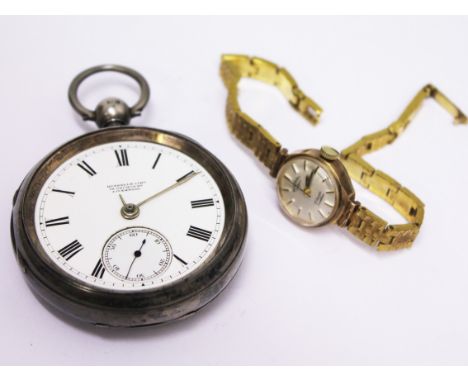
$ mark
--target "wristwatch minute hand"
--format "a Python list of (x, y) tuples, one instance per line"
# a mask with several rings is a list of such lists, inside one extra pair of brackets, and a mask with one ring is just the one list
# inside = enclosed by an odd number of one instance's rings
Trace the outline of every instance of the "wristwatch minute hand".
[(306, 176), (306, 181), (305, 183), (307, 188), (310, 188), (311, 182), (314, 176), (318, 170), (319, 168), (319, 166), (317, 166), (314, 170), (313, 169), (307, 177)]
[(312, 180), (314, 176), (317, 172), (319, 168), (319, 166), (317, 166), (314, 170), (313, 169), (307, 177), (306, 175), (305, 184), (306, 188), (305, 186), (304, 192), (310, 197), (311, 195), (311, 191), (310, 187), (311, 187)]

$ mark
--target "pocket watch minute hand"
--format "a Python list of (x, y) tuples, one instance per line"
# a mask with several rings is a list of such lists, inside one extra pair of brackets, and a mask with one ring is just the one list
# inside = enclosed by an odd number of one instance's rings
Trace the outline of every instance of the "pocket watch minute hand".
[(191, 171), (185, 175), (177, 180), (174, 184), (154, 194), (137, 204), (133, 203), (126, 203), (122, 195), (119, 193), (119, 197), (123, 205), (121, 208), (120, 212), (123, 218), (129, 220), (135, 219), (139, 216), (140, 212), (140, 206), (149, 201), (177, 187), (193, 178), (195, 176), (199, 174), (199, 172)]
[(145, 199), (139, 203), (136, 204), (137, 207), (140, 207), (147, 202), (171, 190), (187, 182), (194, 177), (199, 174), (199, 172), (191, 171), (185, 175), (177, 180), (175, 183), (168, 187), (156, 193)]

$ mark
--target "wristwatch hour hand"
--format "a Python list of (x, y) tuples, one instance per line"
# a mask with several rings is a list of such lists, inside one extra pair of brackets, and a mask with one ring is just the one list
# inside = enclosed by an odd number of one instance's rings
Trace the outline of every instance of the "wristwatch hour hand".
[(310, 195), (304, 190), (306, 189), (301, 188), (297, 182), (294, 182), (289, 179), (290, 178), (284, 178), (288, 180), (295, 189), (298, 189), (307, 196), (310, 197)]

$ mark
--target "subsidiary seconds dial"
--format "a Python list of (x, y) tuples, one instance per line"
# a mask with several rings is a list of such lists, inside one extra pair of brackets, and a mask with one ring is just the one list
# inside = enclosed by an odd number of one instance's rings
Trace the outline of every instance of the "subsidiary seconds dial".
[(105, 244), (102, 255), (102, 259), (105, 269), (115, 277), (121, 280), (140, 282), (154, 278), (165, 272), (171, 263), (172, 255), (172, 249), (167, 239), (160, 233), (154, 230), (144, 227), (131, 227), (120, 231), (113, 235)]

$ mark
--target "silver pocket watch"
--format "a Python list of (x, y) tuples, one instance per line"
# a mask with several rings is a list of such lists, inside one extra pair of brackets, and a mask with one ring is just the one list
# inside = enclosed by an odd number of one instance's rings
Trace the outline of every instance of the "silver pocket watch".
[[(31, 288), (39, 298), (61, 311), (80, 320), (98, 325), (132, 327), (158, 324), (185, 317), (197, 311), (216, 297), (233, 278), (241, 262), (243, 245), (247, 228), (247, 215), (245, 202), (239, 186), (229, 171), (215, 156), (191, 139), (176, 133), (152, 128), (129, 126), (130, 118), (139, 115), (149, 99), (149, 87), (145, 79), (132, 69), (116, 65), (102, 65), (83, 71), (72, 82), (69, 89), (69, 99), (74, 109), (86, 120), (94, 120), (100, 129), (80, 136), (64, 144), (41, 160), (28, 174), (15, 194), (11, 225), (12, 240), (17, 260)], [(94, 112), (85, 108), (77, 97), (78, 86), (89, 76), (104, 71), (120, 72), (136, 79), (141, 91), (140, 100), (131, 108), (118, 98), (108, 98), (99, 103)]]

